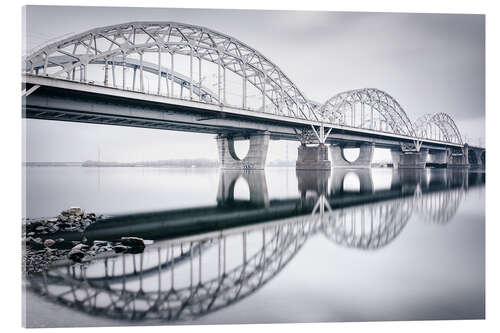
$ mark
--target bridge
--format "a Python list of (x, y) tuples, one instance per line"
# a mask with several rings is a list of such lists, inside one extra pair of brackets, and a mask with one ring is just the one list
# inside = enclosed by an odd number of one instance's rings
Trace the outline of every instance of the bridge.
[[(365, 88), (338, 93), (322, 104), (311, 100), (286, 75), (279, 67), (258, 51), (235, 38), (204, 27), (174, 22), (132, 22), (93, 29), (41, 47), (23, 59), (23, 117), (28, 118), (115, 125), (215, 134), (221, 167), (225, 169), (264, 169), (269, 140), (294, 140), (302, 142), (298, 149), (297, 169), (310, 169), (351, 168), (370, 168), (375, 147), (390, 148), (395, 168), (423, 168), (428, 164), (464, 168), (485, 166), (485, 148), (468, 145), (463, 139), (451, 116), (446, 113), (429, 114), (412, 121), (396, 99), (384, 91), (374, 88)], [(235, 153), (234, 140), (249, 139), (250, 146), (247, 156), (241, 159)], [(350, 162), (344, 156), (344, 148), (358, 147), (361, 151), (356, 161)]]
[[(155, 236), (160, 238), (140, 254), (118, 254), (102, 257), (82, 265), (74, 265), (68, 262), (55, 263), (49, 270), (28, 277), (29, 288), (49, 300), (92, 315), (121, 320), (165, 322), (175, 322), (191, 320), (229, 306), (244, 299), (265, 286), (284, 269), (311, 237), (325, 237), (335, 246), (347, 247), (361, 251), (374, 251), (387, 247), (401, 234), (413, 215), (418, 215), (422, 221), (441, 225), (450, 222), (471, 187), (484, 185), (484, 173), (470, 173), (463, 170), (452, 169), (436, 171), (430, 179), (425, 173), (396, 169), (390, 189), (376, 190), (377, 196), (367, 194), (371, 187), (365, 184), (355, 193), (340, 190), (336, 183), (342, 177), (332, 178), (329, 186), (329, 172), (298, 172), (300, 199), (260, 201), (251, 199), (267, 197), (256, 193), (245, 203), (228, 196), (220, 197), (224, 190), (219, 188), (217, 207), (204, 207), (116, 217), (94, 224), (85, 236), (111, 239), (132, 233), (147, 235), (147, 229), (156, 230)], [(257, 178), (263, 172), (230, 172), (226, 179), (251, 176)], [(235, 214), (241, 214), (248, 223), (230, 225)], [(264, 186), (250, 187), (255, 191), (267, 191)], [(359, 178), (369, 183), (372, 177), (368, 174)], [(364, 174), (367, 170), (355, 170), (351, 172)], [(221, 180), (220, 186), (230, 189), (226, 184)]]

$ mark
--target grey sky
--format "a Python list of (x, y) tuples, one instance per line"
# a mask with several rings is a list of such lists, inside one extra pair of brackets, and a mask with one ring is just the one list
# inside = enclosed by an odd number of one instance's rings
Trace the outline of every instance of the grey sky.
[[(298, 87), (311, 99), (322, 102), (336, 93), (353, 88), (374, 87), (384, 90), (397, 99), (413, 121), (425, 113), (446, 112), (453, 116), (461, 132), (477, 145), (479, 137), (484, 141), (484, 78), (484, 15), (401, 14), (275, 11), (214, 10), (130, 8), (27, 6), (26, 21), (26, 50), (30, 49), (50, 39), (102, 26), (131, 21), (174, 21), (205, 26), (232, 36), (255, 48), (279, 66)], [(98, 145), (105, 160), (131, 160), (200, 157), (216, 158), (216, 145), (211, 136), (153, 130), (29, 120), (27, 124), (28, 161), (78, 161), (97, 157)], [(286, 143), (273, 142), (268, 156), (270, 160), (286, 158)], [(296, 143), (288, 143), (288, 155), (291, 160), (296, 154)]]

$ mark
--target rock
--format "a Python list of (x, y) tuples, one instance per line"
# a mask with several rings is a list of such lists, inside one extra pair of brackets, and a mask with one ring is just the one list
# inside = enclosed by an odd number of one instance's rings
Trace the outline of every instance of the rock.
[(58, 219), (56, 218), (49, 218), (51, 219), (47, 219), (47, 222), (52, 223), (57, 223)]
[(44, 231), (45, 231), (45, 226), (37, 226), (35, 230), (39, 232)]
[(46, 248), (50, 247), (56, 243), (54, 240), (50, 239), (46, 239), (43, 243), (44, 247), (48, 247)]
[(84, 212), (80, 207), (72, 206), (74, 207), (70, 207), (66, 212), (70, 215), (82, 216), (84, 213)]
[(122, 237), (120, 241), (121, 244), (130, 248), (128, 252), (135, 253), (139, 253), (143, 251), (145, 247), (144, 241), (142, 238), (136, 237)]
[(59, 227), (57, 225), (53, 225), (49, 227), (49, 231), (53, 233), (57, 232), (58, 230), (59, 232)]
[(94, 246), (99, 247), (105, 246), (108, 245), (108, 242), (106, 241), (95, 240), (93, 244)]
[(84, 252), (78, 249), (73, 248), (68, 254), (68, 258), (76, 262), (81, 262), (84, 256), (85, 256)]
[(64, 238), (57, 238), (55, 241), (58, 243), (64, 242)]
[(82, 251), (88, 249), (88, 245), (82, 244), (78, 244), (74, 246), (71, 250), (75, 250)]
[(126, 246), (135, 247), (140, 246), (144, 246), (144, 241), (142, 238), (136, 237), (122, 237), (120, 240), (121, 243)]
[(31, 247), (36, 250), (39, 250), (44, 248), (44, 246), (43, 242), (41, 238), (30, 238), (29, 241), (30, 248)]
[(113, 249), (115, 253), (120, 253), (127, 252), (130, 248), (128, 246), (120, 245), (116, 245), (112, 247), (114, 248)]

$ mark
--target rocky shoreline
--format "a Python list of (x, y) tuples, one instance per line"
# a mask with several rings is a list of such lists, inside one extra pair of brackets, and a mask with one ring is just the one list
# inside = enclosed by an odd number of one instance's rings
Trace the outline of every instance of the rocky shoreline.
[[(23, 273), (28, 274), (40, 272), (47, 268), (52, 263), (62, 260), (69, 260), (73, 262), (78, 263), (91, 260), (98, 255), (118, 253), (140, 253), (144, 251), (145, 245), (143, 239), (136, 237), (122, 237), (116, 240), (88, 240), (84, 235), (86, 228), (104, 218), (104, 216), (93, 213), (87, 213), (79, 207), (72, 207), (61, 212), (57, 217), (44, 219), (27, 219), (23, 225)], [(70, 239), (65, 238), (65, 234), (71, 235)]]

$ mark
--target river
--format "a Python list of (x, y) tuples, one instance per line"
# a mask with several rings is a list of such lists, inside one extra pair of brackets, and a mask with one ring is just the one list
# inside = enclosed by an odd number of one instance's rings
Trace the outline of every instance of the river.
[(477, 319), (485, 317), (485, 173), (477, 170), (428, 169), (419, 171), (393, 170), (389, 168), (362, 170), (333, 170), (329, 172), (300, 172), (292, 168), (268, 168), (264, 171), (224, 172), (214, 168), (134, 168), (24, 167), (25, 196), (23, 211), (24, 218), (50, 217), (71, 206), (80, 206), (86, 211), (110, 216), (108, 221), (94, 224), (87, 234), (96, 239), (117, 237), (128, 232), (152, 240), (143, 253), (110, 256), (83, 264), (59, 264), (38, 277), (25, 279), (25, 319), (28, 327), (188, 324), (209, 324), (453, 319)]

